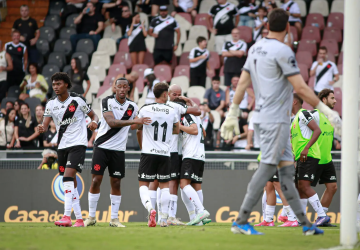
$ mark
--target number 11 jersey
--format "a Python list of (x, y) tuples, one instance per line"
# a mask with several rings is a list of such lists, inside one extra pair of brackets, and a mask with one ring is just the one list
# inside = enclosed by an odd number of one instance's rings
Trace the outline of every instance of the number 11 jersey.
[(157, 155), (170, 156), (170, 146), (172, 135), (173, 128), (173, 124), (179, 122), (179, 118), (174, 108), (166, 104), (154, 103), (149, 104), (145, 104), (139, 111), (138, 117), (140, 118), (147, 117), (151, 118), (151, 123), (148, 125), (143, 125), (142, 152), (146, 154), (153, 154)]

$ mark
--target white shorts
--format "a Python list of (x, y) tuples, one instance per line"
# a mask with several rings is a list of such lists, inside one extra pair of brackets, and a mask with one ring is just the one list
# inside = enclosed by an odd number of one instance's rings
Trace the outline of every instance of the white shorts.
[(290, 124), (282, 123), (268, 123), (264, 124), (254, 124), (255, 135), (259, 136), (261, 155), (261, 162), (268, 164), (274, 165), (278, 165), (280, 161), (294, 161), (293, 156), (291, 148), (290, 135)]

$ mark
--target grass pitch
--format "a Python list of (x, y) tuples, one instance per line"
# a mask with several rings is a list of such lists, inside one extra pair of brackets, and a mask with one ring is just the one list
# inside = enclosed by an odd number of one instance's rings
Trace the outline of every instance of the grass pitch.
[(254, 236), (236, 235), (230, 232), (230, 224), (211, 223), (202, 227), (192, 226), (172, 227), (162, 228), (158, 226), (155, 228), (148, 228), (146, 223), (124, 223), (127, 228), (115, 228), (109, 227), (107, 223), (97, 223), (96, 227), (80, 228), (61, 228), (57, 227), (52, 223), (0, 223), (0, 250), (11, 249), (50, 249), (52, 250), (59, 249), (63, 250), (68, 249), (142, 249), (169, 249), (173, 250), (178, 249), (184, 250), (195, 249), (204, 249), (208, 250), (213, 249), (244, 249), (259, 250), (266, 249), (307, 250), (333, 247), (339, 244), (339, 227), (333, 228), (325, 228), (325, 234), (321, 236), (308, 236), (306, 237), (302, 235), (301, 227), (293, 228), (265, 227), (259, 228), (259, 231), (264, 232), (265, 236)]

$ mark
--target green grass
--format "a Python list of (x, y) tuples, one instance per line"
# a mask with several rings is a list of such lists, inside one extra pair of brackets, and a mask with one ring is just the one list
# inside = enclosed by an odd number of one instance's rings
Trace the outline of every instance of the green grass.
[(98, 223), (95, 227), (81, 228), (61, 228), (55, 227), (53, 223), (0, 223), (0, 249), (48, 249), (52, 250), (59, 249), (63, 250), (72, 249), (145, 249), (153, 250), (164, 249), (168, 249), (172, 250), (179, 249), (183, 250), (194, 249), (249, 249), (253, 250), (268, 249), (289, 249), (293, 250), (297, 249), (306, 250), (325, 248), (336, 246), (339, 242), (339, 227), (333, 228), (325, 228), (325, 234), (321, 236), (303, 236), (300, 227), (296, 228), (280, 228), (276, 227), (268, 228), (260, 228), (259, 231), (264, 232), (265, 236), (254, 236), (236, 235), (230, 232), (230, 224), (211, 223), (202, 227), (193, 226), (189, 227), (148, 228), (145, 223), (124, 223), (126, 228), (110, 228), (107, 223)]

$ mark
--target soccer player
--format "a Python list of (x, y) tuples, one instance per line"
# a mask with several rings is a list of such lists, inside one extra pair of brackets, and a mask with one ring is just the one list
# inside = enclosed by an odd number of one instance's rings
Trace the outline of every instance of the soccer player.
[[(182, 152), (183, 156), (182, 161), (180, 179), (180, 184), (182, 199), (188, 211), (190, 218), (190, 222), (185, 225), (202, 225), (210, 222), (212, 220), (206, 220), (210, 215), (203, 205), (203, 194), (201, 184), (202, 184), (205, 161), (205, 155), (204, 140), (205, 136), (200, 117), (192, 115), (186, 114), (182, 119), (180, 126), (180, 130), (182, 131)], [(176, 99), (175, 102), (184, 103), (184, 100), (180, 99)]]
[[(323, 113), (319, 112), (319, 119), (320, 117), (319, 125), (321, 133), (318, 139), (318, 142), (320, 150), (320, 156), (321, 156), (314, 179), (311, 185), (315, 187), (319, 180), (319, 184), (325, 184), (326, 188), (320, 201), (324, 211), (326, 214), (337, 189), (337, 180), (335, 167), (332, 161), (331, 149), (333, 144), (334, 134), (334, 129), (331, 124), (327, 118)], [(333, 109), (336, 103), (336, 100), (334, 95), (334, 91), (330, 89), (323, 89), (318, 96), (321, 101), (331, 109)], [(336, 226), (329, 223), (324, 223), (324, 224), (318, 226)]]
[(152, 123), (143, 125), (137, 124), (130, 125), (132, 129), (138, 129), (142, 127), (143, 131), (142, 138), (142, 152), (138, 172), (139, 187), (140, 197), (144, 207), (148, 210), (149, 214), (148, 227), (156, 227), (156, 214), (149, 195), (149, 183), (155, 180), (159, 181), (159, 186), (161, 190), (161, 220), (160, 227), (167, 227), (168, 212), (170, 203), (169, 180), (170, 182), (170, 149), (172, 134), (179, 134), (179, 118), (174, 108), (167, 104), (168, 92), (169, 87), (167, 83), (160, 82), (154, 86), (155, 103), (146, 104), (140, 109), (136, 118), (150, 117)]
[(77, 172), (81, 173), (84, 164), (86, 147), (88, 143), (87, 138), (87, 131), (85, 117), (87, 115), (92, 119), (88, 127), (92, 132), (97, 128), (99, 119), (95, 113), (91, 110), (82, 96), (68, 91), (71, 87), (71, 82), (69, 77), (66, 73), (58, 72), (51, 77), (53, 89), (56, 96), (50, 99), (46, 105), (43, 123), (38, 125), (38, 129), (40, 133), (46, 132), (52, 118), (56, 126), (58, 133), (58, 139), (57, 143), (58, 147), (58, 160), (60, 175), (63, 175), (63, 183), (65, 192), (64, 205), (64, 216), (59, 220), (55, 222), (56, 226), (72, 227), (71, 215), (72, 206), (76, 217), (76, 222), (73, 227), (84, 227), (81, 211), (78, 190), (77, 191), (76, 174)]
[(296, 170), (295, 179), (303, 207), (304, 212), (306, 213), (306, 205), (308, 200), (318, 215), (315, 225), (322, 225), (329, 222), (330, 218), (326, 214), (323, 209), (316, 192), (311, 188), (311, 184), (314, 180), (318, 164), (321, 157), (319, 145), (317, 140), (322, 132), (319, 127), (319, 114), (316, 110), (312, 111), (308, 111), (302, 108), (303, 100), (296, 94), (294, 94), (294, 99), (292, 109), (293, 114), (296, 114), (291, 125), (291, 141), (296, 163)]
[(134, 119), (138, 110), (137, 105), (132, 101), (126, 98), (127, 93), (129, 89), (129, 81), (125, 78), (118, 78), (115, 83), (115, 88), (116, 94), (108, 96), (102, 100), (102, 111), (103, 115), (101, 119), (100, 126), (94, 145), (92, 161), (92, 182), (90, 188), (88, 197), (89, 203), (89, 216), (85, 221), (85, 226), (96, 225), (96, 219), (95, 217), (97, 205), (100, 195), (100, 187), (106, 167), (108, 167), (111, 187), (110, 195), (111, 207), (111, 215), (110, 226), (115, 227), (126, 227), (119, 222), (118, 213), (121, 201), (121, 191), (120, 189), (121, 179), (125, 177), (125, 152), (129, 129), (131, 124), (149, 124), (151, 120), (147, 117)]
[(232, 139), (234, 129), (236, 134), (240, 133), (238, 123), (239, 109), (238, 105), (243, 98), (246, 88), (252, 83), (254, 88), (256, 103), (253, 117), (255, 130), (260, 136), (260, 146), (262, 157), (259, 168), (252, 177), (237, 219), (232, 225), (231, 231), (235, 233), (241, 233), (249, 235), (260, 234), (248, 222), (251, 211), (261, 196), (262, 190), (266, 183), (276, 171), (277, 165), (282, 190), (284, 195), (303, 227), (304, 235), (323, 234), (322, 230), (311, 224), (304, 214), (298, 193), (295, 187), (293, 179), (294, 174), (293, 157), (291, 149), (289, 132), (292, 100), (294, 89), (305, 101), (325, 114), (334, 126), (336, 133), (341, 134), (341, 121), (337, 114), (320, 101), (306, 84), (301, 76), (293, 51), (283, 43), (288, 25), (288, 15), (283, 9), (275, 9), (269, 14), (268, 23), (269, 35), (255, 44), (251, 47), (238, 84), (232, 105), (230, 107), (229, 112), (221, 128), (222, 137), (226, 140)]

